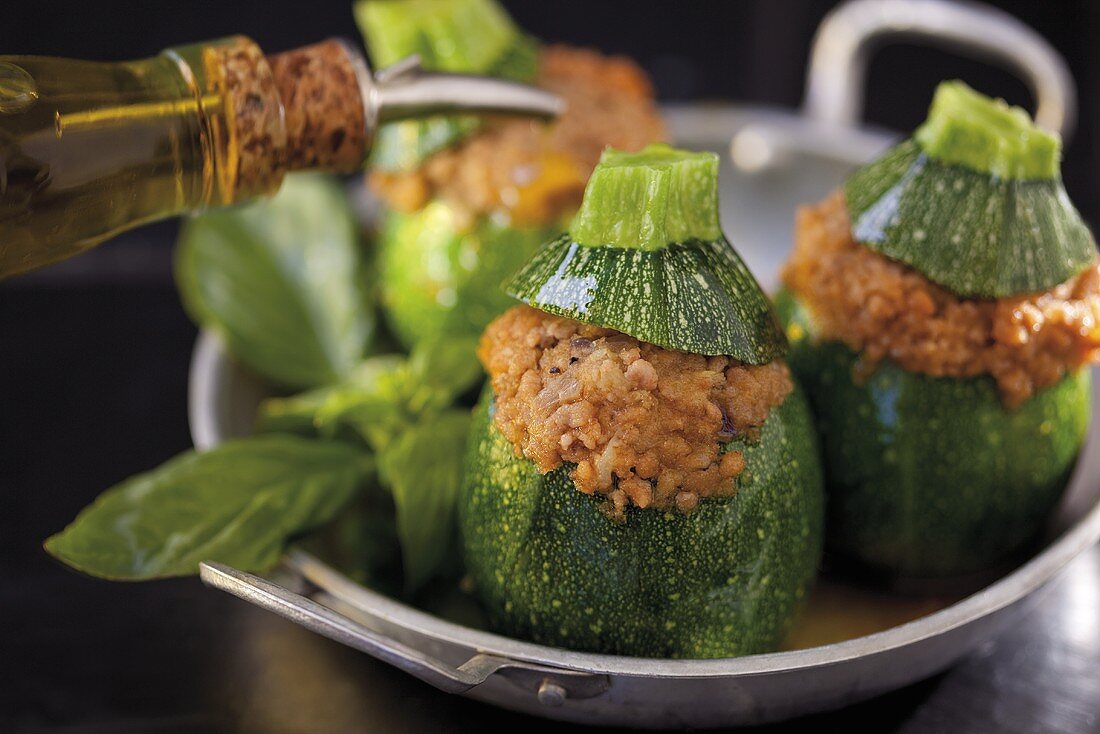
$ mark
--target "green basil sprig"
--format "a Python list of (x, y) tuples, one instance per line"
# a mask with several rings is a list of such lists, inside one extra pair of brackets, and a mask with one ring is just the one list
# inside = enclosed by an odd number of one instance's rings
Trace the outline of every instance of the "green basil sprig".
[(411, 426), (396, 437), (379, 453), (378, 460), (382, 482), (390, 488), (394, 498), (398, 536), (401, 546), (406, 590), (420, 588), (445, 562), (455, 542), (455, 509), (462, 482), (466, 443), (471, 417), (468, 410), (449, 410), (430, 419)]
[(372, 457), (346, 444), (282, 435), (266, 435), (227, 443), (205, 453), (187, 452), (148, 473), (137, 475), (106, 491), (61, 532), (48, 539), (44, 545), (51, 554), (71, 566), (92, 575), (117, 580), (143, 580), (197, 573), (199, 561), (214, 560), (248, 570), (263, 570), (276, 563), (289, 539), (329, 522), (353, 496), (373, 471)]
[(240, 208), (206, 213), (189, 221), (181, 234), (176, 257), (176, 275), (180, 294), (190, 314), (202, 326), (219, 334), (230, 353), (258, 374), (280, 386), (302, 389), (337, 382), (356, 367), (366, 352), (374, 330), (375, 318), (368, 290), (367, 263), (359, 238), (359, 228), (341, 185), (331, 177), (299, 174), (288, 177), (276, 197)]
[(413, 593), (442, 571), (454, 554), (454, 507), (461, 480), (469, 414), (453, 404), (481, 380), (474, 337), (443, 336), (422, 342), (410, 355), (367, 355), (374, 322), (357, 227), (343, 191), (335, 180), (314, 176), (290, 177), (277, 197), (265, 203), (196, 217), (185, 229), (179, 247), (177, 275), (184, 302), (201, 326), (218, 332), (232, 355), (275, 384), (309, 389), (296, 395), (266, 401), (260, 409), (257, 436), (225, 444), (205, 453), (188, 452), (106, 491), (67, 528), (45, 542), (48, 551), (64, 562), (91, 575), (118, 580), (139, 580), (196, 573), (199, 561), (214, 560), (259, 572), (274, 564), (288, 544), (340, 516), (350, 528), (368, 527), (379, 543), (356, 543), (359, 552), (377, 557), (354, 559), (357, 567), (387, 574), (394, 537), (399, 541), (405, 591)]
[(352, 432), (377, 455), (381, 483), (393, 495), (407, 591), (418, 589), (443, 565), (454, 539), (454, 507), (461, 482), (470, 411), (450, 407), (456, 398), (473, 388), (482, 376), (474, 354), (475, 342), (471, 337), (443, 337), (421, 342), (407, 359), (392, 355), (369, 358), (342, 383), (288, 398), (266, 400), (260, 409), (260, 430), (312, 430), (319, 436), (337, 437)]

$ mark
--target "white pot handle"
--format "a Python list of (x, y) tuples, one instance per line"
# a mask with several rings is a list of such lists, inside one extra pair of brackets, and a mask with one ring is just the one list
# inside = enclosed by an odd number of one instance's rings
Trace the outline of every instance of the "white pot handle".
[(1035, 31), (1011, 15), (985, 4), (952, 2), (948, 0), (851, 0), (829, 13), (818, 28), (811, 52), (804, 109), (809, 118), (829, 125), (851, 127), (858, 123), (863, 107), (862, 91), (870, 52), (886, 37), (916, 38), (1005, 65), (1019, 76), (1029, 87), (1036, 101), (1035, 120), (1040, 126), (1060, 133), (1066, 140), (1072, 134), (1077, 114), (1076, 93), (1072, 77), (1062, 56)]

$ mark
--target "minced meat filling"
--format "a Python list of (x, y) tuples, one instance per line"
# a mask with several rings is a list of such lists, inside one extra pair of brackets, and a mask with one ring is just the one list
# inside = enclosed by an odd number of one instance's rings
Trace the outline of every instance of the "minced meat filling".
[(736, 479), (746, 466), (741, 452), (721, 448), (733, 438), (755, 439), (773, 407), (780, 405), (793, 388), (787, 367), (781, 362), (751, 367), (722, 356), (709, 357), (664, 349), (609, 329), (594, 327), (522, 306), (509, 310), (490, 325), (482, 338), (478, 354), (489, 373), (496, 400), (495, 424), (519, 453), (534, 462), (543, 474), (567, 463), (576, 464), (571, 476), (580, 492), (607, 496), (610, 515), (621, 519), (627, 505), (690, 512), (701, 498), (730, 496), (736, 492)]
[(658, 115), (651, 86), (644, 72), (632, 61), (623, 57), (605, 57), (593, 51), (551, 45), (540, 50), (537, 85), (562, 96), (567, 103), (566, 112), (550, 124), (514, 117), (492, 118), (482, 130), (455, 146), (430, 156), (417, 170), (399, 173), (375, 171), (371, 176), (372, 187), (396, 210), (413, 213), (435, 197), (451, 203), (462, 218), (490, 214), (503, 215), (514, 225), (538, 226), (552, 224), (579, 206), (586, 181), (606, 146), (632, 151), (665, 139), (665, 129)]
[(844, 195), (840, 191), (816, 206), (804, 207), (798, 212), (794, 252), (783, 273), (783, 283), (807, 305), (821, 339), (840, 341), (861, 354), (857, 377), (869, 376), (880, 361), (888, 358), (908, 371), (938, 376), (963, 378), (986, 374), (993, 376), (1006, 406), (1018, 406), (1035, 392), (1100, 357), (1100, 264), (1094, 263), (1080, 275), (1047, 291), (993, 300), (962, 299), (931, 282), (916, 271), (856, 243), (852, 238)]

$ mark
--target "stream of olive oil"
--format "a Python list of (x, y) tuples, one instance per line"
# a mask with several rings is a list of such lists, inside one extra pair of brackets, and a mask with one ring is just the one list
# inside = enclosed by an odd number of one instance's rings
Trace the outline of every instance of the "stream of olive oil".
[(217, 109), (218, 101), (205, 99), (195, 91), (203, 88), (186, 67), (168, 55), (133, 62), (99, 63), (55, 58), (0, 56), (0, 278), (39, 267), (86, 249), (134, 225), (185, 211), (210, 200), (213, 170), (207, 109)]

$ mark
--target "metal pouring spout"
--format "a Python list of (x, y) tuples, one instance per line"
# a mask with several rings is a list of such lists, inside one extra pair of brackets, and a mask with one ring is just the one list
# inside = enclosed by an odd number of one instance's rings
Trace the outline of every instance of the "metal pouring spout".
[(369, 89), (364, 90), (363, 97), (368, 110), (368, 119), (373, 117), (379, 124), (398, 120), (421, 117), (432, 114), (463, 113), (514, 114), (541, 118), (551, 118), (560, 115), (564, 109), (564, 103), (557, 95), (520, 83), (489, 77), (429, 72), (423, 70), (419, 56), (413, 55), (376, 73)]

